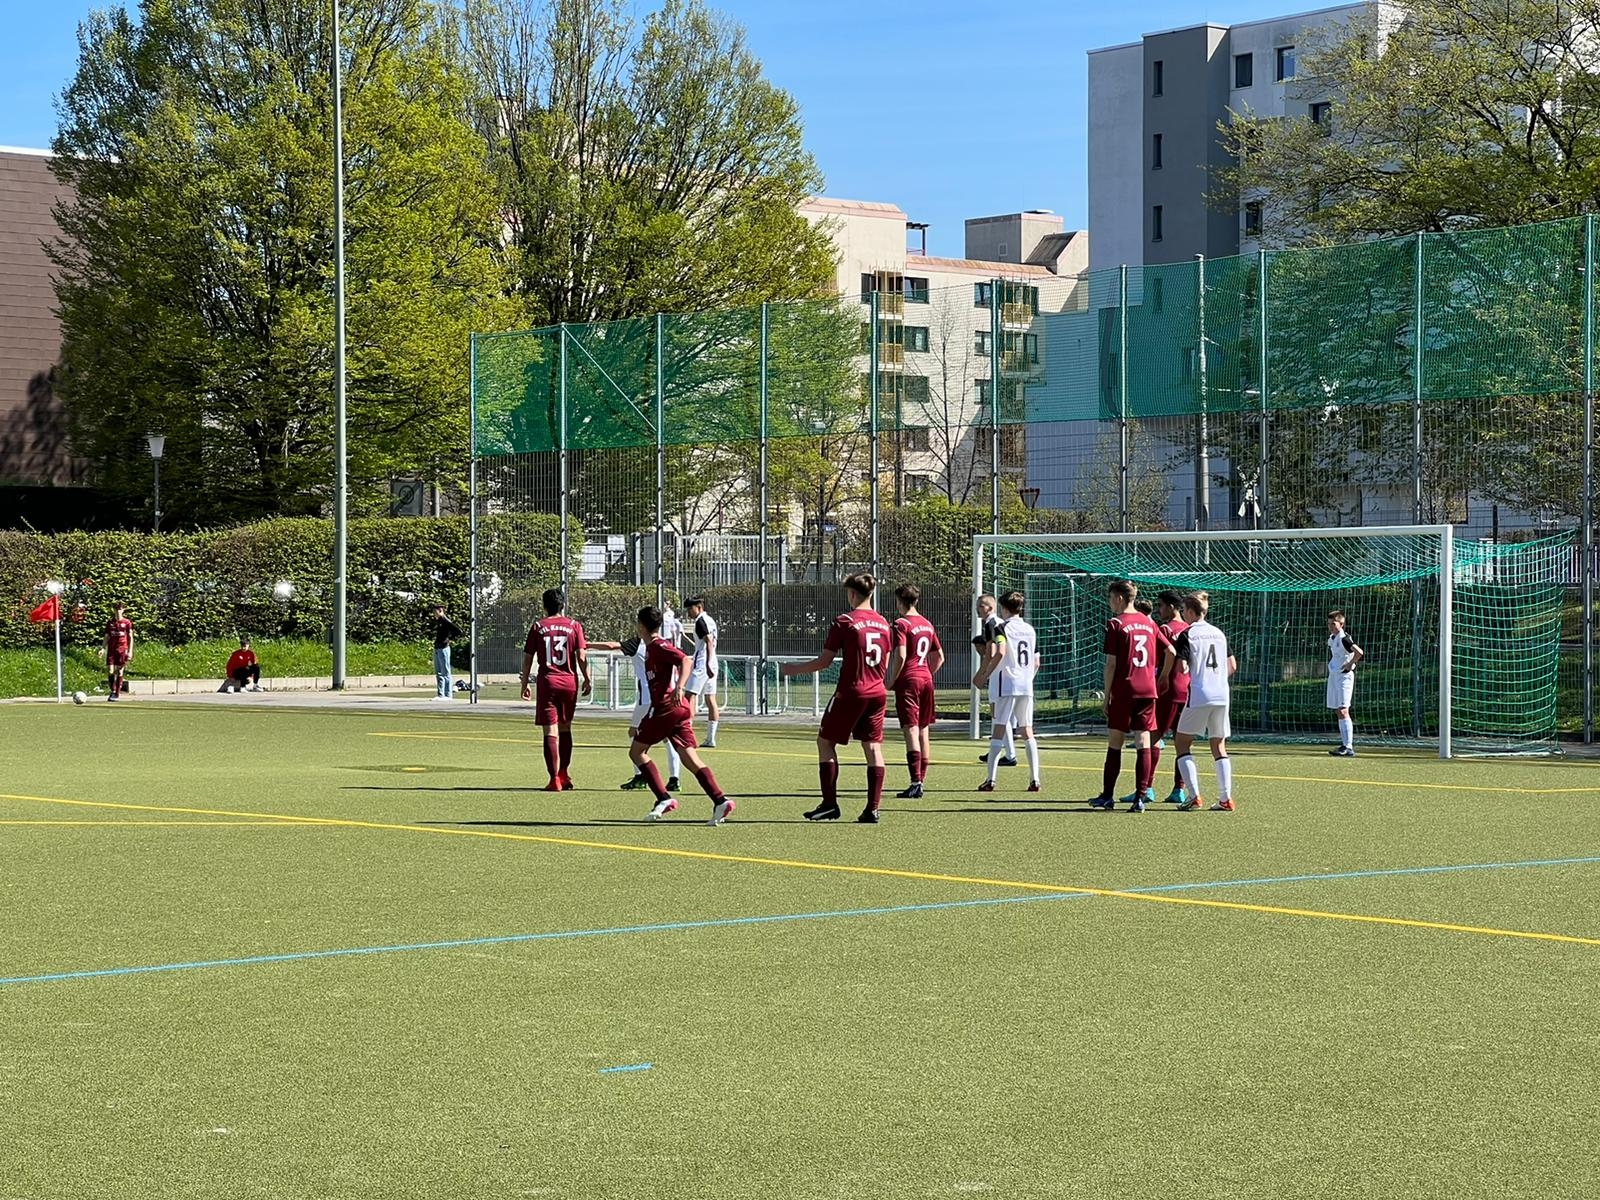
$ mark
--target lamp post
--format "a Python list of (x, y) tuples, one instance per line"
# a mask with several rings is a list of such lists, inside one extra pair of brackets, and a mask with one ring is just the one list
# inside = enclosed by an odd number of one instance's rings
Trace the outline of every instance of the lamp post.
[(148, 451), (154, 463), (154, 513), (153, 532), (159, 532), (161, 521), (160, 478), (162, 459), (164, 455), (165, 436), (157, 432), (151, 432), (146, 435)]

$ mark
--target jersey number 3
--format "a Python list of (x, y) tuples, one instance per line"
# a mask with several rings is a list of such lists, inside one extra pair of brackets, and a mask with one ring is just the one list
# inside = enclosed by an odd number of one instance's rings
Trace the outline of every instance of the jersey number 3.
[(1131, 657), (1131, 665), (1135, 668), (1141, 669), (1149, 665), (1150, 660), (1148, 645), (1148, 635), (1136, 633), (1132, 635), (1133, 649)]

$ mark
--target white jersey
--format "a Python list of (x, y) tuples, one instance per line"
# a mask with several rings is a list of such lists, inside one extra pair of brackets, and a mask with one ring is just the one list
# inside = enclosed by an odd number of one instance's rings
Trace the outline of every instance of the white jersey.
[(1229, 669), (1229, 649), (1226, 637), (1219, 628), (1203, 619), (1190, 625), (1179, 635), (1174, 647), (1179, 659), (1188, 663), (1190, 675), (1188, 706), (1194, 708), (1213, 705), (1227, 706), (1230, 702)]
[(996, 636), (1003, 652), (996, 673), (1000, 679), (1000, 697), (1032, 696), (1034, 674), (1037, 667), (1038, 642), (1036, 630), (1019, 616), (1006, 619), (999, 625)]
[(1346, 629), (1331, 635), (1328, 640), (1329, 663), (1328, 670), (1330, 675), (1341, 674), (1346, 663), (1353, 654), (1356, 644)]
[(718, 628), (716, 621), (707, 612), (702, 611), (695, 621), (693, 628), (694, 640), (693, 673), (713, 680), (718, 674), (718, 657), (712, 642), (717, 638)]
[(663, 620), (660, 636), (674, 646), (679, 647), (683, 634), (683, 626), (681, 621), (670, 606), (662, 608)]

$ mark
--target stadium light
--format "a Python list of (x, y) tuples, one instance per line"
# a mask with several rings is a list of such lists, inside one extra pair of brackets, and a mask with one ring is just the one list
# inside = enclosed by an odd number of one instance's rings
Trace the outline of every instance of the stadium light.
[(160, 474), (166, 438), (160, 432), (151, 432), (146, 434), (148, 452), (154, 463), (154, 512), (153, 531), (159, 532), (161, 520), (160, 481)]

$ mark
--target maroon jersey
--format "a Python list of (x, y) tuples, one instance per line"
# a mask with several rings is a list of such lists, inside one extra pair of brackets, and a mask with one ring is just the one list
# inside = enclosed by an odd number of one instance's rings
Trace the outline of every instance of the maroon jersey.
[(896, 688), (916, 682), (931, 681), (930, 656), (941, 648), (936, 630), (924, 616), (917, 615), (899, 617), (892, 626), (892, 647), (905, 646), (905, 659), (902, 669), (896, 677)]
[(576, 652), (587, 647), (581, 623), (564, 615), (545, 617), (534, 622), (530, 629), (524, 651), (536, 658), (540, 676), (576, 679)]
[(863, 697), (886, 697), (885, 677), (892, 634), (888, 623), (882, 615), (870, 609), (854, 609), (835, 618), (825, 641), (825, 648), (843, 656), (836, 690), (841, 695)]
[[(1180, 655), (1175, 664), (1164, 694), (1171, 695), (1176, 701), (1187, 702), (1189, 691), (1190, 678), (1186, 659)], [(1175, 645), (1179, 637), (1188, 627), (1188, 623), (1177, 616), (1172, 620), (1158, 627), (1164, 639), (1163, 656), (1165, 652), (1165, 645)]]
[(680, 649), (658, 635), (651, 640), (645, 650), (645, 674), (652, 715), (661, 715), (669, 711), (672, 698), (677, 689), (678, 682), (684, 677), (684, 667), (687, 657)]
[(1104, 653), (1116, 659), (1112, 686), (1126, 695), (1137, 698), (1153, 698), (1158, 695), (1157, 682), (1158, 658), (1161, 653), (1161, 634), (1149, 617), (1130, 607), (1118, 616), (1112, 617), (1107, 623), (1103, 645)]
[(108, 622), (106, 629), (106, 643), (108, 650), (115, 653), (126, 654), (130, 648), (133, 629), (132, 623), (128, 618), (114, 619)]

